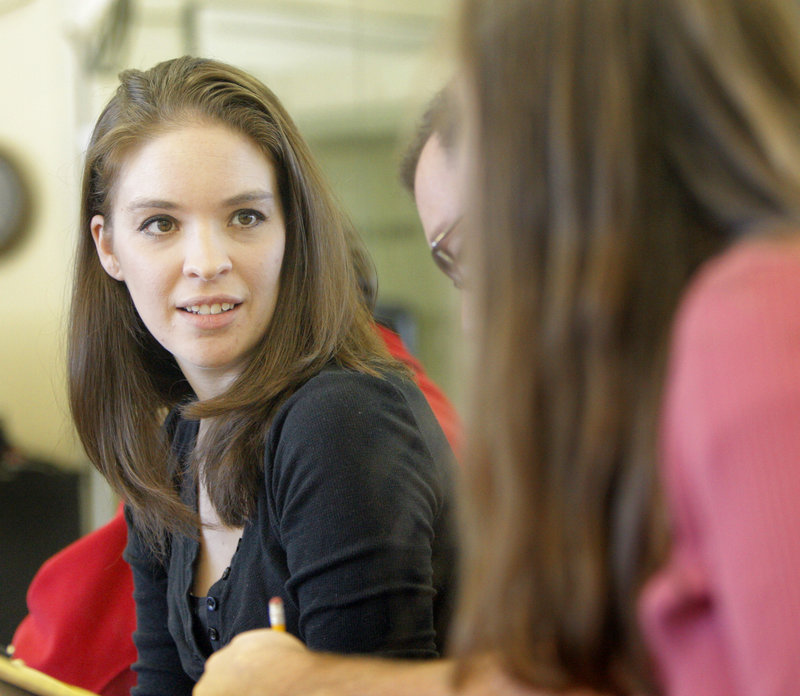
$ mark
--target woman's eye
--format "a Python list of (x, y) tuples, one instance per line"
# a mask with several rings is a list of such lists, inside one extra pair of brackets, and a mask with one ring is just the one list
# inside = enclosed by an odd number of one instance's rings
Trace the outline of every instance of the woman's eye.
[(145, 221), (140, 228), (141, 231), (155, 236), (167, 234), (173, 231), (175, 227), (175, 223), (172, 219), (165, 217), (154, 217)]
[(234, 224), (244, 227), (250, 227), (254, 226), (265, 219), (264, 215), (254, 210), (241, 210), (234, 213), (233, 220)]

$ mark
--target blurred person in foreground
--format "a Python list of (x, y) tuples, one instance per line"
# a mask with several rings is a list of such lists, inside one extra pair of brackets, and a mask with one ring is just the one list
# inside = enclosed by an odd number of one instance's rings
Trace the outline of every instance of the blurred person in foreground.
[(800, 466), (800, 190), (800, 6), (788, 0), (461, 0), (459, 16), (461, 130), (459, 167), (465, 203), (465, 277), (475, 296), (474, 390), (465, 449), (463, 588), (449, 660), (417, 665), (315, 654), (267, 631), (245, 634), (210, 660), (196, 695), (268, 693), (531, 693), (662, 694), (672, 696), (790, 696), (800, 692)]

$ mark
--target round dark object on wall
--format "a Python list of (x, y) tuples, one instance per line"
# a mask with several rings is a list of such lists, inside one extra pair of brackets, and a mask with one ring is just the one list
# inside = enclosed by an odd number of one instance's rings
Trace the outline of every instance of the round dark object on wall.
[(30, 228), (31, 216), (31, 189), (27, 178), (19, 161), (6, 150), (0, 146), (0, 254), (5, 254), (21, 241)]

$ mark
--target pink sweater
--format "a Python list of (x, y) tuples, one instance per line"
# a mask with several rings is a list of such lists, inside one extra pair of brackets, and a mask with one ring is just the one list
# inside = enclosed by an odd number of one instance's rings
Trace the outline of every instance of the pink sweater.
[(800, 254), (774, 243), (752, 242), (742, 244), (707, 265), (693, 282), (677, 316), (667, 382), (662, 433), (662, 456), (667, 503), (673, 526), (673, 546), (666, 565), (645, 585), (640, 604), (640, 620), (668, 696), (798, 696), (800, 692)]

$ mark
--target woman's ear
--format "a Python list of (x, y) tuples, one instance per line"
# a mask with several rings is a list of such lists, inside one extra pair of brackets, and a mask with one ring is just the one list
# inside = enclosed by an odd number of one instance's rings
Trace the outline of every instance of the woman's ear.
[(107, 273), (113, 278), (120, 281), (124, 279), (118, 260), (114, 253), (110, 230), (106, 227), (103, 215), (96, 215), (92, 217), (90, 224), (91, 233), (94, 241), (100, 262)]

